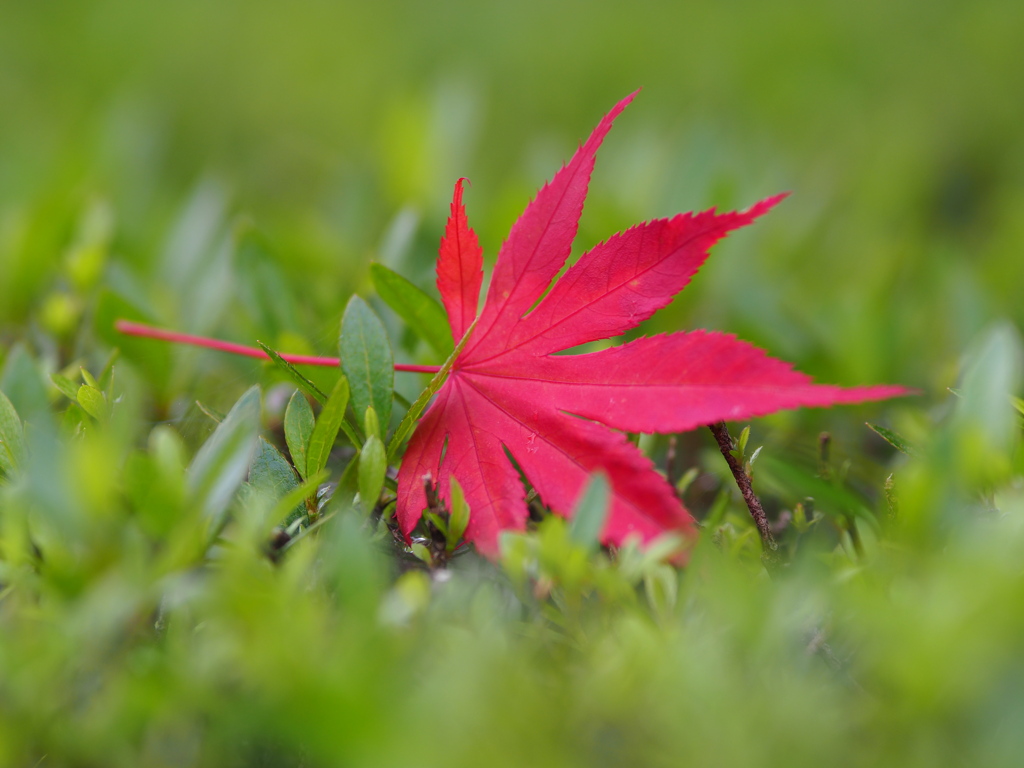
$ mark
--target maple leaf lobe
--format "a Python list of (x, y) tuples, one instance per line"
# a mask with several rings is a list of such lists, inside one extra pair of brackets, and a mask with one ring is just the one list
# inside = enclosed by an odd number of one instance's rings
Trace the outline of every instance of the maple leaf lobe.
[(454, 343), (458, 343), (476, 316), (483, 275), (482, 249), (474, 231), (469, 227), (462, 199), (464, 178), (460, 178), (455, 185), (450, 215), (440, 244), (437, 265), (437, 286), (450, 321)]

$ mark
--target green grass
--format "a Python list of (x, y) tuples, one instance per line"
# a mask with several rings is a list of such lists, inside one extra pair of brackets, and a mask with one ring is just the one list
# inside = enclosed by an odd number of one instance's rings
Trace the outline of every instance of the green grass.
[[(0, 29), (0, 584), (0, 766), (668, 765), (1017, 766), (1022, 761), (1024, 464), (1020, 449), (1021, 340), (1024, 159), (1020, 2), (989, 0), (968, 4), (747, 2), (701, 4), (526, 2), (510, 7), (467, 2), (358, 4), (237, 2), (95, 3), (8, 3)], [(904, 383), (922, 394), (882, 404), (782, 413), (753, 423), (745, 451), (757, 490), (777, 528), (783, 566), (766, 573), (756, 531), (708, 431), (679, 436), (674, 473), (704, 529), (684, 570), (630, 547), (612, 554), (595, 546), (587, 526), (549, 518), (525, 535), (509, 537), (496, 564), (448, 546), (463, 522), (437, 517), (438, 540), (403, 553), (380, 520), (394, 483), (380, 475), (386, 442), (428, 377), (397, 372), (391, 418), (372, 381), (357, 396), (378, 418), (343, 418), (337, 371), (302, 369), (320, 393), (336, 394), (299, 475), (289, 465), (317, 428), (292, 397), (297, 381), (277, 365), (115, 335), (112, 320), (124, 317), (293, 353), (336, 355), (345, 306), (359, 313), (367, 360), (385, 357), (375, 312), (398, 362), (439, 366), (444, 351), (420, 339), (375, 291), (376, 261), (433, 294), (432, 268), (455, 178), (467, 176), (466, 209), (490, 260), (527, 200), (616, 100), (643, 86), (600, 154), (576, 252), (640, 220), (713, 205), (741, 207), (784, 189), (794, 194), (770, 216), (724, 243), (681, 297), (644, 326), (645, 334), (701, 326), (737, 333), (828, 383)], [(664, 469), (668, 438), (640, 436), (641, 447)], [(347, 502), (384, 487), (375, 515)], [(325, 478), (340, 485), (329, 503), (315, 493)]]

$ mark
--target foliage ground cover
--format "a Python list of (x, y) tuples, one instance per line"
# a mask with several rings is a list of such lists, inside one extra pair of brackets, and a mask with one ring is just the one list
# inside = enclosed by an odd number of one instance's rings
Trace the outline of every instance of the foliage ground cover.
[[(918, 3), (637, 4), (628, 17), (607, 6), (530, 2), (498, 19), (475, 3), (336, 5), (300, 1), (286, 20), (266, 2), (153, 4), (102, 0), (65, 4), (9, 3), (0, 26), (0, 562), (0, 765), (118, 766), (389, 765), (1020, 765), (1024, 715), (1024, 459), (1021, 454), (1021, 183), (1024, 173), (1020, 3), (936, 4), (924, 19)], [(397, 484), (389, 441), (430, 377), (400, 370), (381, 388), (384, 362), (436, 368), (453, 350), (427, 295), (454, 179), (465, 175), (487, 266), (523, 205), (611, 102), (642, 84), (645, 95), (607, 141), (577, 238), (578, 253), (637, 220), (716, 205), (729, 210), (787, 188), (794, 194), (768, 218), (724, 243), (681, 298), (644, 323), (637, 335), (715, 327), (747, 338), (826, 382), (900, 382), (922, 391), (916, 398), (732, 423), (734, 458), (763, 502), (780, 553), (767, 570), (759, 534), (711, 433), (630, 436), (673, 485), (701, 527), (685, 569), (666, 564), (659, 546), (602, 548), (596, 539), (609, 489), (593, 480), (568, 521), (533, 508), (526, 533), (505, 535), (494, 561), (458, 545), (467, 524), (459, 488), (416, 529), (410, 551), (388, 524)], [(342, 356), (343, 369), (288, 367), (127, 337), (113, 331), (117, 317), (297, 354)]]

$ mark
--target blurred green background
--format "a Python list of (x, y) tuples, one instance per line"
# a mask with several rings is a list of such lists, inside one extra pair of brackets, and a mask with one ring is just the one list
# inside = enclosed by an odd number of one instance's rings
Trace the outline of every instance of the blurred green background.
[[(1024, 64), (1020, 55), (1024, 10), (1013, 0), (971, 2), (740, 2), (451, 2), (189, 2), (143, 2), (6, 2), (0, 27), (0, 313), (6, 326), (39, 316), (88, 205), (104, 200), (112, 209), (112, 262), (147, 283), (188, 200), (211, 220), (248, 216), (265, 238), (267, 257), (296, 297), (297, 312), (269, 330), (302, 333), (329, 347), (345, 296), (364, 285), (365, 265), (377, 257), (427, 285), (453, 182), (460, 175), (472, 180), (466, 203), (488, 253), (492, 256), (524, 204), (618, 98), (643, 87), (601, 153), (578, 245), (586, 247), (639, 220), (713, 205), (742, 207), (784, 189), (794, 194), (782, 208), (722, 248), (681, 301), (654, 322), (658, 330), (709, 325), (737, 332), (825, 379), (845, 383), (897, 381), (929, 389), (948, 385), (964, 344), (995, 317), (1023, 318), (1015, 287), (1020, 284), (1024, 243)], [(234, 283), (214, 292), (228, 319), (202, 330), (267, 335), (265, 320), (243, 305), (246, 286)], [(185, 279), (159, 297), (158, 320), (180, 323), (197, 301)]]
[[(0, 766), (782, 765), (1022, 765), (1024, 472), (1020, 419), (1005, 396), (1020, 393), (1024, 220), (1024, 5), (1019, 0), (694, 2), (436, 2), (0, 0), (0, 387), (25, 422), (26, 451), (0, 467)], [(867, 406), (783, 414), (755, 422), (750, 446), (766, 445), (755, 479), (773, 518), (781, 520), (786, 573), (766, 577), (755, 531), (706, 432), (681, 439), (679, 469), (696, 471), (684, 498), (707, 525), (688, 569), (679, 572), (634, 550), (611, 559), (572, 540), (559, 519), (511, 543), (500, 566), (466, 556), (445, 572), (399, 571), (351, 514), (270, 562), (268, 508), (246, 485), (216, 546), (207, 548), (189, 461), (213, 427), (193, 401), (224, 411), (254, 382), (265, 384), (264, 434), (280, 444), (281, 376), (259, 362), (115, 337), (109, 325), (119, 315), (250, 344), (258, 338), (286, 351), (335, 354), (340, 314), (353, 291), (375, 302), (401, 361), (439, 362), (373, 294), (367, 266), (377, 259), (432, 291), (435, 254), (456, 177), (470, 177), (466, 207), (490, 260), (525, 204), (615, 102), (643, 88), (603, 145), (577, 241), (577, 253), (637, 221), (712, 206), (740, 208), (785, 189), (793, 195), (769, 216), (721, 245), (685, 293), (639, 332), (708, 327), (737, 333), (828, 383), (901, 383), (923, 390), (920, 397)], [(122, 349), (112, 416), (93, 419), (46, 382), (50, 373), (100, 372), (114, 344)], [(866, 419), (895, 428), (914, 444), (914, 456), (902, 456), (862, 425)], [(644, 437), (641, 444), (663, 467), (666, 441)], [(833, 433), (831, 462), (817, 456), (818, 431)], [(0, 435), (21, 434), (21, 422), (0, 410)], [(397, 382), (408, 398), (424, 383), (412, 375)]]

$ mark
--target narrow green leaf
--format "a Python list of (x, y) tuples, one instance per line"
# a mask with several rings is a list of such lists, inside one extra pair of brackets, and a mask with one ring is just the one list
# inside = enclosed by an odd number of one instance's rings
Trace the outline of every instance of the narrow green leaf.
[(282, 358), (280, 354), (262, 342), (257, 340), (258, 346), (269, 355), (272, 360), (293, 379), (298, 386), (312, 396), (321, 405), (325, 404), (327, 400), (327, 395), (299, 371), (290, 363)]
[(98, 390), (102, 391), (102, 388), (98, 382), (89, 372), (85, 367), (80, 368), (83, 379), (86, 384)]
[(379, 421), (374, 408), (371, 406), (366, 409), (364, 416), (364, 434), (368, 436), (371, 435), (380, 435), (380, 430)]
[(386, 449), (383, 443), (376, 434), (370, 434), (363, 446), (359, 456), (358, 479), (358, 485), (361, 502), (366, 513), (371, 512), (376, 504), (382, 490), (387, 467)]
[(465, 500), (464, 491), (453, 475), (450, 479), (450, 510), (446, 548), (450, 552), (455, 549), (465, 532), (470, 518), (470, 509)]
[(21, 464), (24, 458), (24, 435), (22, 423), (14, 407), (4, 393), (0, 390), (0, 468), (8, 475)]
[(754, 464), (762, 450), (764, 446), (760, 446), (756, 449), (755, 449), (747, 463), (747, 468), (752, 468)]
[(94, 386), (88, 384), (84, 384), (78, 388), (76, 399), (81, 407), (91, 416), (100, 421), (105, 421), (109, 414), (109, 409), (105, 397), (101, 391)]
[(433, 563), (433, 560), (429, 549), (423, 544), (415, 541), (410, 548), (411, 553), (427, 565), (432, 567)]
[(385, 328), (371, 308), (358, 296), (351, 296), (343, 316), (339, 347), (342, 368), (351, 388), (352, 402), (357, 421), (361, 421), (367, 408), (373, 406), (379, 419), (383, 438), (390, 420), (393, 394), (394, 365), (392, 352)]
[(892, 446), (902, 453), (909, 455), (914, 455), (918, 452), (915, 447), (899, 434), (881, 426), (866, 422), (865, 424)]
[(730, 493), (727, 485), (717, 494), (703, 520), (703, 529), (712, 531), (720, 525), (724, 520), (729, 508)]
[(79, 384), (78, 386), (69, 378), (57, 373), (51, 374), (51, 380), (61, 393), (73, 401), (77, 401)]
[(588, 549), (594, 549), (598, 546), (600, 538), (609, 510), (611, 498), (610, 486), (605, 475), (601, 472), (593, 474), (587, 483), (574, 511), (570, 525), (570, 538), (577, 544)]
[(116, 346), (111, 352), (103, 368), (99, 377), (99, 381), (100, 389), (108, 392), (114, 377), (114, 367), (116, 362), (120, 357), (120, 349)]
[(217, 519), (221, 517), (236, 490), (245, 477), (257, 444), (261, 405), (260, 387), (254, 386), (245, 392), (198, 451), (188, 470), (188, 488), (193, 499), (207, 518)]
[(349, 397), (349, 386), (345, 377), (340, 377), (315, 424), (309, 439), (306, 463), (306, 476), (315, 474), (325, 467), (343, 420)]
[(699, 470), (695, 467), (690, 467), (676, 483), (676, 493), (681, 496), (682, 496), (699, 475)]
[(445, 360), (450, 355), (453, 349), (450, 326), (443, 306), (435, 299), (423, 291), (405, 278), (380, 264), (375, 263), (370, 265), (370, 273), (378, 294), (398, 316), (402, 318), (412, 331), (422, 338)]
[(465, 346), (475, 327), (475, 320), (452, 353), (409, 409), (396, 429), (388, 446), (388, 462), (393, 461), (412, 432), (418, 419), (425, 409), (431, 398), (442, 386), (454, 362)]
[(307, 461), (309, 442), (314, 429), (315, 421), (312, 409), (301, 391), (296, 390), (289, 401), (284, 415), (284, 429), (286, 442), (293, 462), (301, 477), (307, 478)]
[(447, 541), (449, 534), (449, 529), (448, 524), (445, 519), (440, 514), (433, 512), (425, 511), (423, 516), (427, 519), (444, 535)]
[(745, 454), (746, 448), (750, 434), (750, 426), (748, 425), (743, 428), (737, 441), (738, 458), (742, 458)]

